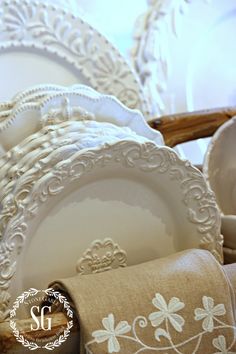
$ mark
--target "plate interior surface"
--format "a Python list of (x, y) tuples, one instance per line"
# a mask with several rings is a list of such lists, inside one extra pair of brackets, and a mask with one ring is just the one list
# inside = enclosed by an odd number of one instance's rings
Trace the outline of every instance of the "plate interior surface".
[(75, 84), (90, 84), (90, 82), (84, 77), (80, 71), (76, 69), (73, 65), (68, 63), (56, 55), (48, 53), (42, 50), (32, 50), (25, 48), (15, 48), (2, 51), (0, 54), (0, 75), (5, 85), (0, 87), (0, 101), (9, 101), (16, 93), (26, 89), (31, 86), (49, 82), (59, 85), (68, 86)]
[(187, 212), (180, 198), (179, 192), (175, 190), (176, 183), (170, 186), (165, 176), (159, 176), (158, 181), (156, 174), (144, 173), (120, 168), (114, 169), (107, 168), (96, 172), (96, 176), (91, 175), (84, 180), (82, 179), (68, 188), (63, 194), (50, 200), (29, 228), (29, 236), (17, 270), (23, 274), (15, 277), (23, 280), (17, 292), (30, 287), (46, 287), (51, 280), (76, 275), (76, 264), (79, 259), (94, 240), (103, 240), (109, 237), (127, 252), (128, 264), (135, 264), (168, 255), (187, 248), (196, 247), (199, 242), (199, 235), (194, 224), (189, 222)]

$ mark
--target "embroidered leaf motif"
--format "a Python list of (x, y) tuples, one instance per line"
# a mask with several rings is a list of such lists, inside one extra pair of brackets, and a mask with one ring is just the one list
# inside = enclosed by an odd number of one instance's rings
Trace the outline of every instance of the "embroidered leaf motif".
[(92, 333), (92, 335), (97, 343), (101, 343), (105, 341), (108, 341), (108, 353), (112, 353), (114, 352), (116, 353), (120, 351), (120, 346), (118, 341), (116, 337), (124, 334), (130, 331), (131, 330), (131, 326), (129, 325), (127, 321), (120, 321), (115, 328), (115, 322), (114, 315), (111, 313), (106, 317), (102, 319), (102, 323), (105, 329), (106, 330), (97, 330)]
[[(153, 353), (173, 349), (177, 353), (183, 353), (182, 349), (192, 341), (194, 343), (198, 340), (194, 353), (203, 354), (199, 352), (200, 344), (202, 340), (203, 336), (209, 336), (209, 332), (216, 330), (228, 329), (231, 331), (236, 329), (232, 324), (228, 324), (221, 321), (218, 325), (216, 316), (223, 316), (226, 312), (224, 304), (220, 304), (214, 305), (214, 299), (207, 296), (202, 297), (203, 308), (195, 308), (195, 321), (203, 320), (203, 332), (201, 331), (186, 340), (181, 341), (181, 337), (177, 341), (172, 338), (171, 333), (168, 328), (168, 321), (178, 333), (182, 332), (185, 321), (183, 317), (175, 313), (183, 309), (186, 305), (176, 297), (172, 297), (168, 304), (161, 293), (156, 293), (151, 303), (160, 311), (153, 312), (148, 316), (137, 316), (133, 321), (132, 326), (129, 325), (127, 321), (120, 321), (115, 327), (115, 319), (114, 314), (110, 313), (107, 317), (103, 318), (102, 322), (104, 329), (94, 331), (91, 335), (95, 338), (85, 344), (86, 354), (92, 354), (88, 347), (94, 343), (101, 343), (107, 341), (107, 354), (121, 352), (120, 342), (129, 341), (142, 346), (133, 354), (148, 351)], [(155, 338), (158, 342), (158, 346), (151, 346), (145, 343), (138, 335), (136, 329), (136, 325), (139, 324), (139, 328), (146, 328), (148, 324), (147, 318), (150, 320), (153, 327), (157, 327), (154, 333)], [(229, 351), (234, 347), (235, 339), (228, 347), (224, 335), (220, 335), (212, 340), (212, 344), (218, 351), (213, 354), (235, 354), (236, 352)], [(160, 342), (164, 338), (169, 341), (169, 345), (161, 346)], [(164, 320), (165, 329), (158, 327)], [(125, 335), (126, 333), (131, 331), (131, 334)]]
[(164, 320), (168, 320), (175, 329), (178, 332), (182, 332), (182, 328), (185, 322), (185, 321), (182, 316), (179, 315), (175, 313), (179, 311), (184, 308), (185, 304), (175, 297), (171, 298), (171, 299), (168, 304), (166, 302), (164, 298), (161, 294), (157, 293), (153, 299), (152, 302), (153, 304), (159, 311), (154, 312), (149, 315), (149, 319), (151, 322), (153, 327), (156, 327), (160, 325)]
[(196, 321), (201, 320), (203, 319), (202, 326), (203, 329), (208, 332), (212, 332), (214, 328), (214, 319), (216, 319), (216, 316), (221, 316), (225, 315), (226, 312), (224, 304), (219, 304), (215, 306), (214, 305), (214, 299), (210, 297), (205, 296), (204, 295), (202, 299), (203, 307), (205, 308), (196, 308), (194, 312), (195, 314), (195, 319)]
[(157, 341), (158, 341), (162, 340), (160, 338), (161, 336), (166, 338), (169, 339), (170, 339), (170, 336), (168, 332), (167, 334), (167, 331), (161, 328), (157, 328), (155, 332), (155, 337)]
[(213, 339), (212, 343), (215, 348), (221, 351), (214, 353), (215, 354), (235, 354), (235, 352), (228, 351), (225, 337), (223, 335), (219, 335), (218, 337)]

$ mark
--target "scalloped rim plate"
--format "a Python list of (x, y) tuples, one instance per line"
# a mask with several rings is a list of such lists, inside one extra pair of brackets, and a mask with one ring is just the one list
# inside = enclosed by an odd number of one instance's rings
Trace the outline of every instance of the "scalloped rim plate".
[[(213, 193), (211, 193), (202, 174), (188, 162), (181, 160), (171, 148), (157, 146), (151, 142), (143, 143), (122, 141), (117, 143), (75, 153), (67, 160), (63, 159), (55, 165), (49, 161), (50, 172), (43, 174), (43, 165), (25, 174), (14, 190), (3, 203), (0, 217), (2, 221), (2, 240), (0, 244), (1, 263), (0, 268), (0, 285), (7, 299), (10, 295), (15, 296), (25, 287), (36, 285), (45, 285), (54, 278), (72, 275), (76, 267), (76, 262), (93, 240), (109, 237), (126, 251), (129, 265), (170, 254), (182, 249), (202, 247), (209, 250), (222, 263), (222, 237), (220, 233), (220, 216)], [(57, 252), (55, 253), (55, 241), (57, 246)], [(41, 247), (44, 242), (47, 247)], [(37, 245), (37, 239), (41, 246)]]
[[(78, 81), (81, 76), (86, 83), (106, 94), (112, 94), (117, 97), (129, 107), (140, 109), (147, 117), (149, 114), (149, 109), (141, 85), (137, 76), (126, 61), (115, 47), (103, 36), (91, 26), (77, 15), (76, 16), (66, 10), (56, 6), (32, 0), (6, 0), (1, 3), (0, 8), (1, 19), (0, 24), (0, 54), (15, 56), (17, 62), (18, 54), (23, 52), (25, 57), (32, 61), (32, 67), (39, 60), (41, 65), (42, 56), (46, 60), (51, 63), (55, 62), (65, 70), (70, 70), (70, 75), (74, 76), (73, 83)], [(29, 70), (29, 76), (26, 87), (41, 81), (42, 74), (40, 66), (40, 70), (35, 70), (34, 77)], [(25, 81), (22, 87), (18, 82), (15, 91), (25, 88)], [(68, 77), (62, 82), (68, 84)], [(30, 58), (29, 53), (33, 53), (34, 57)], [(50, 78), (50, 70), (48, 75)], [(32, 83), (32, 76), (34, 79)]]
[[(0, 146), (5, 152), (22, 141), (23, 139), (39, 130), (45, 125), (47, 125), (48, 116), (57, 110), (57, 117), (61, 111), (61, 121), (66, 120), (77, 120), (84, 119), (83, 112), (78, 114), (78, 109), (82, 108), (88, 116), (91, 112), (94, 116), (94, 119), (101, 122), (109, 122), (118, 126), (128, 127), (139, 135), (154, 141), (157, 145), (163, 145), (164, 141), (161, 133), (149, 127), (141, 113), (139, 111), (130, 109), (125, 106), (114, 97), (100, 94), (95, 91), (81, 85), (77, 88), (78, 92), (74, 90), (70, 91), (70, 88), (64, 91), (60, 91), (45, 97), (38, 102), (28, 102), (30, 95), (26, 96), (21, 95), (21, 100), (13, 108), (10, 115), (4, 121), (0, 123), (0, 136), (1, 142)], [(26, 103), (20, 104), (25, 101), (26, 99)]]
[(60, 152), (61, 160), (64, 156), (63, 149), (65, 149), (65, 155), (68, 150), (68, 146), (74, 144), (74, 151), (86, 149), (125, 139), (142, 142), (148, 141), (145, 137), (139, 136), (126, 127), (118, 127), (109, 123), (90, 121), (81, 122), (77, 121), (67, 121), (62, 123), (44, 127), (43, 129), (27, 138), (18, 145), (6, 153), (0, 160), (0, 206), (2, 202), (2, 199), (14, 189), (24, 176), (27, 171), (35, 166), (43, 165), (45, 169), (45, 162), (49, 159), (48, 155), (57, 153), (57, 148)]

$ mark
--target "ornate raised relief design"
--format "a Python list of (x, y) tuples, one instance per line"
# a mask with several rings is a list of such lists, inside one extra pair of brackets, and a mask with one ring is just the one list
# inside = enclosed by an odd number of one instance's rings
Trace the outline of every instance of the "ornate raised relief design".
[(78, 261), (76, 267), (77, 272), (82, 275), (103, 272), (111, 269), (115, 269), (119, 267), (123, 267), (127, 266), (127, 255), (125, 251), (120, 248), (118, 244), (111, 239), (107, 238), (102, 241), (100, 240), (95, 240), (91, 245), (84, 253), (82, 257)]
[(131, 108), (137, 108), (148, 115), (149, 109), (143, 94), (141, 84), (125, 60), (113, 46), (99, 33), (87, 23), (77, 16), (75, 16), (71, 13), (44, 2), (37, 3), (35, 0), (6, 0), (1, 3), (0, 34), (0, 50), (4, 50), (7, 48), (31, 48), (55, 55), (64, 60), (67, 64), (72, 65), (81, 72), (84, 77), (88, 80), (91, 86), (105, 93), (113, 94), (117, 97), (125, 104)]
[(60, 123), (64, 121), (73, 120), (95, 120), (95, 115), (78, 106), (72, 107), (74, 106), (70, 105), (70, 101), (68, 97), (66, 97), (62, 100), (61, 105), (61, 107), (53, 108), (49, 110), (46, 114), (42, 116), (41, 120), (41, 124), (43, 128), (45, 125), (56, 124)]
[[(151, 129), (145, 120), (142, 114), (136, 110), (130, 110), (119, 102), (115, 97), (107, 95), (103, 95), (83, 85), (58, 91), (51, 95), (45, 97), (37, 102), (30, 102), (30, 94), (18, 96), (27, 103), (17, 105), (3, 121), (0, 120), (0, 132), (2, 139), (0, 139), (0, 145), (5, 151), (9, 149), (9, 142), (7, 138), (8, 128), (11, 127), (11, 146), (17, 145), (14, 138), (15, 130), (18, 141), (21, 141), (31, 134), (33, 134), (38, 130), (47, 124), (64, 121), (71, 118), (74, 120), (96, 120), (104, 122), (112, 123), (120, 127), (127, 127), (134, 132), (151, 140), (160, 145), (164, 144), (162, 135), (159, 131)], [(32, 127), (31, 131), (27, 122), (30, 117)], [(17, 123), (14, 130), (14, 124), (17, 120)], [(7, 140), (7, 147), (4, 145)], [(83, 107), (88, 107), (88, 111)], [(19, 133), (19, 125), (21, 129)], [(96, 112), (100, 112), (98, 115)]]
[[(12, 194), (7, 191), (3, 199), (0, 210), (0, 222), (1, 226), (0, 235), (1, 244), (0, 271), (0, 289), (8, 292), (11, 283), (14, 279), (14, 271), (18, 256), (24, 244), (30, 225), (50, 198), (61, 193), (72, 183), (88, 173), (105, 166), (119, 165), (128, 168), (135, 168), (140, 171), (149, 173), (154, 171), (158, 174), (165, 175), (167, 179), (174, 182), (178, 192), (183, 199), (183, 207), (188, 221), (196, 226), (196, 232), (199, 236), (199, 246), (210, 251), (218, 260), (222, 262), (222, 237), (220, 233), (220, 214), (213, 193), (209, 190), (201, 173), (188, 162), (180, 159), (178, 155), (170, 148), (157, 146), (152, 142), (143, 143), (133, 142), (124, 140), (111, 145), (106, 144), (101, 148), (90, 149), (82, 153), (79, 151), (72, 156), (56, 164), (53, 160), (49, 160), (47, 164), (36, 164), (30, 172), (23, 175), (16, 185)], [(8, 309), (2, 315), (2, 320), (8, 316)], [(49, 168), (50, 172), (45, 173)]]
[[(0, 133), (6, 130), (8, 126), (13, 125), (15, 120), (20, 119), (19, 115), (30, 110), (36, 111), (40, 114), (40, 109), (43, 109), (45, 101), (52, 100), (52, 105), (54, 104), (53, 97), (57, 97), (61, 93), (61, 102), (55, 104), (55, 118), (60, 115), (67, 116), (67, 120), (70, 118), (72, 113), (77, 115), (80, 113), (78, 105), (74, 108), (70, 103), (70, 94), (74, 93), (78, 95), (83, 94), (90, 97), (91, 94), (94, 99), (101, 97), (101, 94), (88, 86), (80, 84), (69, 86), (64, 86), (44, 84), (40, 84), (31, 87), (18, 93), (13, 97), (11, 102), (0, 104)], [(88, 112), (81, 107), (81, 113), (84, 118), (87, 114), (89, 120), (92, 113)], [(41, 115), (41, 121), (46, 120), (47, 122), (47, 115), (51, 112), (43, 112), (43, 118)], [(54, 112), (53, 107), (50, 111)], [(55, 124), (55, 121), (51, 122)]]
[[(192, 0), (150, 0), (147, 12), (140, 16), (137, 20), (134, 36), (135, 43), (132, 52), (132, 58), (133, 64), (142, 82), (147, 99), (148, 97), (152, 116), (164, 114), (166, 107), (163, 98), (163, 94), (166, 90), (168, 80), (170, 76), (170, 72), (171, 62), (173, 59), (168, 43), (168, 35), (173, 34), (178, 38), (181, 22), (181, 18), (186, 12), (188, 7), (192, 2)], [(200, 0), (203, 1), (209, 2), (209, 0)]]
[[(109, 123), (92, 121), (66, 121), (58, 125), (46, 126), (36, 134), (30, 136), (21, 143), (6, 153), (0, 160), (0, 200), (2, 200), (7, 193), (11, 193), (14, 189), (17, 182), (29, 170), (33, 171), (41, 169), (41, 165), (44, 165), (43, 173), (46, 173), (46, 164), (50, 163), (55, 163), (59, 161), (63, 158), (68, 158), (70, 153), (71, 154), (82, 149), (92, 148), (105, 143), (117, 142), (122, 139), (128, 139), (145, 143), (146, 139), (137, 135), (127, 127), (118, 127)], [(49, 164), (48, 168), (50, 171), (51, 165)], [(50, 154), (50, 161), (48, 159)]]
[[(95, 97), (99, 96), (100, 94), (92, 88), (92, 87), (81, 84), (77, 84), (69, 86), (64, 86), (52, 84), (38, 84), (40, 85), (35, 85), (21, 91), (14, 96), (9, 104), (11, 109), (14, 105), (18, 104), (22, 104), (21, 105), (26, 103), (39, 102), (43, 100), (43, 98), (49, 97), (49, 96), (57, 93), (58, 92), (67, 92), (74, 91), (80, 93), (92, 94)], [(1, 109), (1, 104), (0, 107)]]

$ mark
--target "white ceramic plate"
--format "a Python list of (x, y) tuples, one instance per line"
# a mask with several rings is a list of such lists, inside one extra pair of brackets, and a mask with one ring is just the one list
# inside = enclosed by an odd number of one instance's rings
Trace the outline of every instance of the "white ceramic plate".
[(5, 85), (0, 88), (0, 101), (8, 101), (16, 93), (30, 86), (47, 82), (59, 85), (87, 84), (104, 93), (113, 94), (129, 107), (140, 109), (143, 113), (148, 115), (148, 108), (140, 85), (136, 75), (132, 71), (128, 64), (115, 48), (101, 34), (80, 18), (75, 16), (71, 13), (44, 2), (39, 3), (35, 1), (19, 0), (12, 1), (8, 0), (0, 3), (0, 76)]
[[(83, 86), (79, 86), (77, 89), (57, 91), (45, 97), (41, 97), (41, 93), (29, 94), (18, 96), (17, 102), (7, 117), (0, 123), (0, 147), (3, 153), (15, 146), (25, 138), (41, 129), (43, 126), (68, 120), (74, 120), (95, 119), (96, 121), (109, 122), (119, 126), (128, 127), (138, 134), (152, 140), (159, 145), (163, 145), (164, 143), (161, 133), (150, 128), (142, 115), (139, 111), (130, 109), (125, 106), (114, 97), (100, 94)], [(36, 96), (41, 98), (35, 102)]]
[(236, 117), (223, 124), (217, 131), (212, 138), (206, 154), (203, 167), (203, 171), (211, 188), (215, 193), (218, 205), (223, 214), (227, 215), (232, 214), (236, 215), (236, 143)]
[(6, 121), (8, 121), (14, 109), (18, 108), (27, 103), (40, 103), (44, 99), (53, 95), (57, 92), (68, 91), (68, 92), (73, 91), (84, 93), (88, 95), (96, 98), (99, 94), (94, 90), (90, 87), (85, 85), (74, 85), (68, 87), (50, 84), (45, 85), (41, 84), (42, 85), (36, 85), (20, 92), (15, 95), (12, 100), (4, 103), (0, 103), (0, 133), (2, 130), (6, 130)]
[(31, 102), (32, 103), (41, 102), (44, 98), (56, 93), (56, 92), (67, 91), (74, 91), (88, 94), (94, 96), (92, 97), (96, 97), (100, 94), (99, 93), (91, 87), (86, 85), (78, 84), (70, 86), (64, 86), (49, 84), (43, 84), (39, 85), (36, 85), (28, 88), (16, 94), (12, 99), (12, 106), (17, 105), (22, 105), (22, 104)]
[(80, 84), (73, 85), (68, 87), (58, 85), (48, 84), (42, 84), (40, 85), (36, 85), (28, 88), (16, 94), (12, 99), (12, 100), (4, 103), (0, 103), (0, 132), (6, 129), (8, 125), (6, 123), (14, 110), (18, 107), (18, 108), (27, 103), (40, 103), (46, 98), (48, 98), (58, 92), (69, 92), (74, 91), (78, 93), (83, 93), (92, 97), (98, 97), (100, 94), (95, 90), (88, 86)]
[[(149, 140), (136, 134), (130, 129), (126, 127), (119, 127), (110, 123), (91, 121), (68, 121), (66, 122), (45, 127), (36, 134), (31, 135), (18, 145), (6, 153), (0, 160), (0, 202), (4, 197), (8, 198), (8, 194), (12, 191), (18, 182), (21, 183), (21, 179), (23, 179), (26, 172), (31, 169), (41, 169), (41, 164), (45, 174), (46, 161), (56, 161), (55, 158), (62, 159), (70, 153), (81, 150), (116, 142), (124, 139), (128, 139), (136, 141), (144, 142)], [(50, 169), (50, 162), (48, 168)]]
[[(74, 121), (67, 121), (56, 124), (44, 126), (40, 131), (31, 135), (25, 139), (19, 144), (10, 150), (0, 158), (0, 165), (1, 177), (5, 176), (8, 178), (12, 178), (18, 174), (20, 175), (21, 168), (22, 168), (28, 164), (29, 154), (34, 153), (36, 159), (38, 152), (44, 149), (58, 145), (68, 138), (68, 134), (72, 134), (77, 135), (77, 139), (84, 139), (88, 133), (99, 141), (102, 136), (105, 142), (108, 136), (116, 136), (122, 139), (126, 136), (133, 135), (136, 139), (145, 138), (138, 135), (128, 127), (120, 127), (111, 123), (101, 122), (97, 122), (93, 120)], [(89, 140), (84, 142), (84, 147), (90, 147)]]
[(109, 237), (127, 253), (128, 264), (134, 264), (170, 254), (183, 249), (195, 247), (202, 247), (210, 250), (222, 262), (222, 239), (220, 235), (220, 218), (213, 194), (209, 190), (201, 173), (187, 162), (180, 159), (172, 149), (157, 146), (151, 142), (142, 143), (125, 141), (73, 154), (69, 159), (51, 165), (50, 172), (43, 174), (43, 165), (33, 173), (29, 171), (16, 185), (15, 190), (3, 201), (0, 215), (2, 230), (0, 277), (0, 284), (6, 295), (15, 297), (24, 289), (32, 286), (45, 287), (53, 278), (69, 276), (75, 274), (78, 260), (94, 240), (102, 240)]

